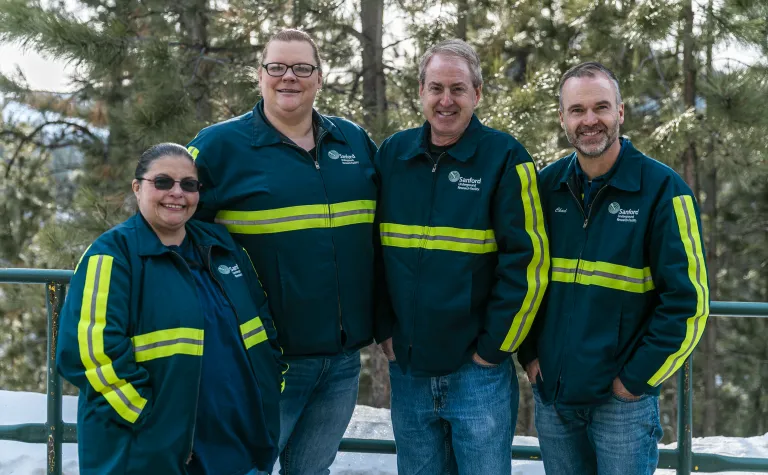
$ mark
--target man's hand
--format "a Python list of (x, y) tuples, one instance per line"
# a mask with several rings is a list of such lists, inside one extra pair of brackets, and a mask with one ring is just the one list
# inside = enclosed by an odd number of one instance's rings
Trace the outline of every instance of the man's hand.
[(638, 400), (643, 396), (636, 396), (629, 392), (625, 387), (621, 381), (619, 377), (616, 377), (613, 382), (612, 389), (613, 393), (621, 398), (628, 400)]
[(535, 359), (529, 363), (525, 369), (528, 379), (530, 383), (535, 384), (537, 375), (543, 380), (543, 376), (542, 376), (538, 359)]
[(472, 358), (475, 363), (481, 366), (491, 367), (498, 366), (496, 365), (488, 362), (482, 358), (476, 353), (474, 353)]
[(396, 358), (394, 353), (393, 348), (392, 338), (390, 337), (379, 345), (384, 354), (388, 361), (393, 362)]

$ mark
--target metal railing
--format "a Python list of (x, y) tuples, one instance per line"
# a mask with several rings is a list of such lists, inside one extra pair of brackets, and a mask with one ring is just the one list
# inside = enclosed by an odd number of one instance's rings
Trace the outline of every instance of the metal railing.
[[(0, 440), (10, 440), (31, 443), (47, 443), (47, 473), (57, 475), (62, 474), (62, 443), (76, 443), (76, 425), (62, 422), (62, 405), (61, 380), (56, 371), (56, 346), (59, 316), (65, 297), (66, 285), (74, 272), (65, 270), (18, 269), (0, 269), (0, 283), (45, 284), (48, 316), (47, 339), (47, 420), (44, 424), (34, 423), (0, 426)], [(677, 474), (689, 475), (693, 472), (749, 471), (768, 472), (768, 459), (736, 457), (692, 452), (692, 357), (690, 357), (678, 373), (678, 422), (677, 449), (661, 449), (658, 468), (676, 469)], [(728, 302), (711, 302), (711, 316), (730, 317), (768, 317), (768, 303)], [(395, 454), (396, 448), (393, 440), (355, 439), (342, 439), (339, 451), (364, 453)], [(542, 460), (539, 447), (513, 446), (513, 460)]]

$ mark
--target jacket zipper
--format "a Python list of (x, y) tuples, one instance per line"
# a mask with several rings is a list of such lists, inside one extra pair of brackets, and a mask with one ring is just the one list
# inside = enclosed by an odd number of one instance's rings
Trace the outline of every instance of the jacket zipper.
[[(188, 465), (191, 461), (193, 456), (194, 442), (194, 437), (196, 426), (198, 403), (199, 405), (199, 392), (202, 375), (202, 359), (198, 375), (198, 379), (196, 387), (196, 391), (195, 404), (193, 414), (193, 421), (190, 439), (190, 444), (189, 453), (185, 461), (185, 465)], [(191, 270), (185, 259), (178, 253), (174, 251), (170, 251), (175, 255), (176, 255), (181, 262), (183, 262), (190, 275), (192, 274)], [(205, 326), (205, 317), (203, 314), (203, 330)]]
[[(329, 221), (332, 217), (330, 206), (330, 201), (328, 197), (327, 188), (320, 169), (319, 162), (317, 158), (318, 151), (322, 140), (327, 133), (327, 129), (321, 128), (315, 144), (315, 156), (313, 157), (304, 149), (295, 144), (288, 142), (282, 142), (299, 150), (310, 157), (313, 161), (316, 169), (320, 172), (320, 177), (322, 182), (328, 210)], [(340, 281), (338, 269), (338, 261), (333, 233), (331, 232), (332, 249), (335, 267), (334, 265), (337, 284), (337, 296), (339, 332), (341, 350), (343, 351), (343, 345), (341, 341), (341, 336), (344, 332), (340, 294)]]
[[(416, 320), (418, 313), (418, 302), (417, 298), (420, 276), (421, 261), (423, 250), (423, 246), (419, 246), (416, 271), (416, 284), (414, 287), (413, 297), (414, 303), (414, 313), (412, 321), (412, 330), (410, 336), (408, 362), (411, 363), (413, 341), (415, 332)], [(432, 171), (432, 185), (431, 189), (427, 227), (431, 227), (431, 219), (434, 200), (435, 188), (437, 177), (436, 171), (440, 160), (446, 152), (441, 152), (436, 161), (428, 152), (424, 152), (433, 164)]]
[[(588, 212), (585, 212), (584, 208), (571, 187), (570, 183), (566, 182), (566, 185), (571, 195), (575, 201), (584, 219), (582, 228), (585, 233), (584, 241), (580, 250), (574, 280), (578, 274), (582, 257), (583, 251), (586, 245), (588, 233), (587, 228), (592, 211), (595, 207), (598, 198), (607, 186), (607, 184), (602, 187), (597, 193), (590, 207)], [(560, 389), (560, 385), (562, 382), (562, 373), (565, 360), (565, 351), (561, 357), (560, 373), (558, 377), (558, 384), (555, 395), (553, 399), (556, 400)], [(569, 313), (568, 329), (570, 329), (570, 315)]]

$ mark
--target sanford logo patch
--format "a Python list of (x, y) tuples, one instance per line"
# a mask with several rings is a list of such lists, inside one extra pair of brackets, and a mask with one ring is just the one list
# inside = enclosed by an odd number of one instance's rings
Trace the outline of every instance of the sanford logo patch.
[(231, 273), (236, 279), (242, 276), (242, 273), (237, 264), (234, 266), (230, 267), (226, 265), (222, 264), (223, 265), (218, 266), (217, 270), (223, 275), (227, 275)]
[(482, 180), (481, 178), (461, 177), (460, 173), (456, 171), (449, 172), (448, 178), (451, 183), (457, 183), (457, 189), (461, 190), (470, 191), (480, 191), (480, 187)]
[(356, 160), (356, 156), (353, 154), (341, 154), (335, 150), (330, 150), (328, 153), (328, 157), (334, 160), (341, 159), (342, 164), (349, 165), (355, 165), (360, 163)]
[(622, 209), (618, 202), (612, 202), (608, 208), (609, 213), (616, 216), (616, 221), (619, 222), (636, 223), (639, 213), (639, 209)]

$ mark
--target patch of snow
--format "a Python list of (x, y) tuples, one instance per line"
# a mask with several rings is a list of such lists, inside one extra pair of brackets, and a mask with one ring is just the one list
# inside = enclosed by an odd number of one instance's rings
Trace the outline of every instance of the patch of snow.
[[(30, 444), (0, 440), (0, 475), (46, 475), (46, 448), (44, 444)], [(46, 419), (46, 394), (0, 390), (0, 425), (42, 422)], [(711, 453), (741, 457), (768, 458), (768, 434), (756, 437), (744, 438), (722, 437), (693, 438), (694, 452)], [(331, 468), (331, 475), (393, 475), (397, 473), (395, 455), (340, 452)], [(362, 438), (392, 440), (393, 436), (389, 410), (357, 405), (344, 437), (350, 438)], [(76, 444), (63, 444), (63, 475), (77, 475), (79, 470)], [(511, 475), (544, 475), (542, 462), (516, 460), (511, 462)], [(76, 422), (77, 397), (64, 396), (62, 412), (64, 422)], [(524, 446), (538, 446), (538, 441), (535, 437), (516, 436), (513, 443)], [(658, 470), (657, 475), (673, 475), (674, 470)], [(728, 472), (734, 475), (760, 475), (752, 472)], [(676, 448), (676, 443), (659, 446), (670, 449)]]

